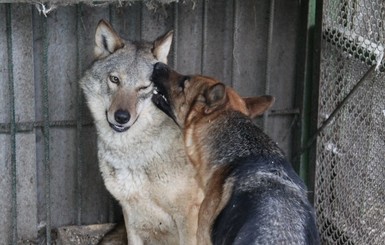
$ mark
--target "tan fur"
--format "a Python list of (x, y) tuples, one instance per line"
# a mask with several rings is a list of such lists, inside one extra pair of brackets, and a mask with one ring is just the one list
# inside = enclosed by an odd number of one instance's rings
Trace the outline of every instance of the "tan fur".
[[(198, 224), (197, 240), (199, 245), (211, 244), (210, 231), (211, 233), (210, 226), (214, 223), (215, 219), (228, 201), (230, 197), (232, 186), (233, 184), (231, 180), (225, 180), (224, 176), (227, 169), (220, 168), (209, 174), (205, 173), (206, 177), (211, 176), (207, 181), (205, 191), (205, 197), (200, 208), (198, 219)], [(202, 176), (203, 172), (199, 174)]]
[(271, 106), (274, 100), (271, 96), (265, 96), (249, 98), (241, 98), (235, 91), (212, 78), (197, 76), (188, 76), (180, 75), (164, 64), (158, 62), (154, 67), (152, 79), (157, 88), (160, 100), (155, 100), (156, 104), (172, 118), (184, 131), (184, 137), (187, 154), (192, 164), (197, 170), (197, 180), (204, 191), (205, 196), (200, 209), (198, 220), (198, 244), (240, 244), (244, 245), (257, 244), (320, 244), (316, 224), (314, 211), (307, 199), (305, 185), (285, 158), (282, 152), (273, 140), (254, 124), (250, 118), (263, 113)]
[[(219, 164), (210, 163), (210, 159), (212, 147), (204, 144), (205, 139), (208, 135), (210, 124), (216, 123), (216, 119), (226, 113), (229, 109), (238, 111), (250, 117), (254, 117), (263, 113), (272, 105), (274, 99), (270, 96), (264, 96), (244, 99), (239, 96), (232, 88), (226, 87), (218, 81), (212, 78), (203, 76), (191, 76), (186, 79), (181, 75), (160, 65), (158, 69), (159, 74), (167, 74), (161, 77), (158, 84), (162, 83), (168, 94), (167, 98), (170, 104), (175, 117), (176, 122), (183, 128), (186, 151), (190, 161), (197, 170), (197, 181), (204, 191), (205, 196), (199, 212), (197, 238), (200, 245), (211, 244), (211, 228), (216, 218), (227, 203), (231, 196), (233, 185), (233, 179), (225, 177), (228, 170)], [(154, 74), (156, 75), (156, 65)], [(225, 94), (223, 97), (223, 90)]]
[[(184, 126), (185, 143), (188, 157), (195, 167), (197, 167), (198, 173), (197, 178), (200, 184), (204, 189), (205, 196), (200, 209), (198, 220), (198, 230), (197, 234), (198, 244), (211, 244), (211, 240), (210, 236), (213, 223), (231, 196), (232, 186), (232, 179), (224, 179), (224, 174), (227, 170), (222, 168), (216, 169), (209, 168), (214, 165), (210, 164), (209, 159), (211, 152), (208, 150), (211, 148), (201, 144), (202, 140), (207, 134), (207, 125), (215, 122), (216, 118), (230, 108), (241, 112), (246, 115), (254, 117), (262, 114), (272, 105), (273, 101), (269, 103), (265, 101), (264, 97), (242, 99), (232, 88), (226, 87), (226, 101), (221, 103), (221, 109), (209, 107), (203, 101), (199, 103), (202, 99), (193, 105), (185, 102), (187, 109), (190, 105)], [(211, 78), (200, 76), (193, 76), (189, 82), (190, 84), (188, 90), (192, 97), (199, 98), (204, 90), (219, 82)], [(265, 104), (255, 103), (255, 100), (266, 102)], [(246, 101), (254, 105), (247, 107)]]

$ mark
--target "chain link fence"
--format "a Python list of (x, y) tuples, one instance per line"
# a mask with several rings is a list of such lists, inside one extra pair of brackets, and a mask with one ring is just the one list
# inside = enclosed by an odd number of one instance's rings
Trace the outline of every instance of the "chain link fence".
[(385, 42), (385, 1), (381, 0), (324, 0), (323, 5), (320, 81), (318, 111), (318, 124), (321, 128), (327, 119), (327, 124), (317, 138), (317, 153), (315, 191), (315, 203), (318, 219), (318, 223), (323, 244), (384, 244), (385, 240), (385, 106), (385, 76), (383, 59)]

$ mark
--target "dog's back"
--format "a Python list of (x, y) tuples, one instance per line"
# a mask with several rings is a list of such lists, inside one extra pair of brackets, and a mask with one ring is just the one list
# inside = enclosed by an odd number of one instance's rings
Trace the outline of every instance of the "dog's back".
[(179, 74), (161, 63), (156, 63), (152, 79), (156, 85), (159, 92), (165, 97), (165, 101), (157, 103), (184, 129), (184, 139), (187, 154), (192, 164), (197, 170), (197, 178), (204, 190), (205, 196), (199, 211), (198, 222), (198, 244), (241, 244), (245, 245), (256, 244), (319, 244), (319, 240), (315, 222), (314, 212), (307, 198), (305, 186), (293, 169), (277, 145), (252, 122), (251, 118), (264, 113), (272, 104), (274, 100), (271, 96), (266, 96), (242, 98), (232, 89), (212, 78), (201, 76), (186, 76)]
[(227, 169), (225, 178), (227, 183), (232, 186), (232, 193), (227, 203), (216, 218), (212, 228), (212, 240), (214, 244), (319, 244), (313, 209), (307, 199), (305, 186), (284, 157), (281, 151), (271, 139), (266, 135), (246, 116), (236, 111), (228, 111), (216, 120), (214, 125), (210, 127), (210, 133), (203, 144), (210, 147), (210, 162)]

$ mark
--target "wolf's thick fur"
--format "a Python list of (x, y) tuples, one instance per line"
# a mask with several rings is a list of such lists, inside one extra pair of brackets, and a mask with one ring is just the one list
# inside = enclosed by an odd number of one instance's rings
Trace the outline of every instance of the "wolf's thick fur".
[(158, 61), (166, 62), (172, 40), (172, 33), (167, 34), (152, 43), (142, 42), (135, 43), (121, 38), (106, 21), (102, 20), (98, 25), (95, 36), (95, 52), (96, 60), (81, 80), (81, 85), (96, 126), (98, 138), (98, 153), (99, 165), (106, 187), (122, 206), (127, 233), (128, 244), (195, 244), (198, 211), (202, 198), (194, 178), (195, 172), (193, 167), (187, 162), (181, 133), (173, 121), (157, 108), (151, 101), (153, 94), (153, 85), (149, 78), (152, 73), (154, 64)]
[(165, 96), (167, 102), (157, 103), (169, 108), (161, 108), (168, 112), (183, 129), (187, 154), (191, 162), (197, 170), (199, 182), (204, 188), (205, 196), (199, 213), (198, 232), (198, 244), (313, 244), (320, 244), (315, 223), (314, 211), (307, 199), (305, 186), (275, 143), (254, 124), (250, 118), (267, 110), (273, 102), (272, 97), (267, 96), (243, 99), (230, 88), (212, 78), (200, 76), (184, 76), (177, 73), (162, 63), (156, 63), (152, 79), (160, 92)]

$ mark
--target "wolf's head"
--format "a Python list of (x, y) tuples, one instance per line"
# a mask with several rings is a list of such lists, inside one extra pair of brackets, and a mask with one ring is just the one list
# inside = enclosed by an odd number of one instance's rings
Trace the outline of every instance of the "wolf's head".
[(196, 124), (202, 120), (206, 122), (215, 119), (216, 116), (228, 109), (238, 111), (252, 118), (261, 115), (273, 105), (274, 101), (274, 97), (266, 95), (264, 96), (241, 98), (232, 88), (226, 86), (215, 79), (210, 77), (196, 75), (192, 76), (188, 76), (182, 75), (173, 70), (165, 64), (159, 62), (155, 64), (153, 73), (151, 79), (157, 88), (157, 93), (161, 95), (158, 100), (154, 101), (156, 105), (176, 121), (179, 126), (184, 127), (192, 124)]
[(132, 42), (121, 38), (108, 22), (101, 20), (96, 28), (94, 53), (96, 60), (80, 82), (84, 92), (91, 111), (98, 126), (110, 126), (115, 132), (124, 132), (134, 125), (142, 111), (151, 100), (153, 92), (153, 83), (149, 80), (153, 70), (153, 66), (157, 61), (167, 62), (167, 57), (171, 47), (173, 33), (169, 32), (163, 36), (159, 37), (153, 42)]

